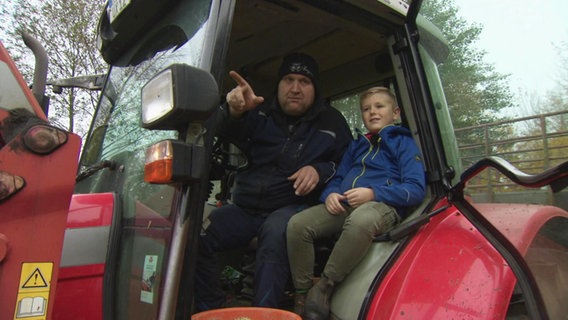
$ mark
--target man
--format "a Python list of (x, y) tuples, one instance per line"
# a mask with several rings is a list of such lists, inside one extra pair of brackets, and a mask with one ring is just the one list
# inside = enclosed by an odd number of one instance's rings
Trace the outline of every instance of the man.
[(219, 272), (215, 254), (247, 245), (253, 237), (258, 237), (258, 249), (256, 255), (253, 306), (278, 307), (283, 295), (289, 276), (289, 268), (286, 245), (286, 226), (292, 215), (315, 203), (324, 185), (335, 173), (336, 166), (352, 137), (350, 130), (344, 118), (338, 111), (326, 104), (320, 94), (317, 64), (313, 58), (305, 54), (296, 53), (285, 56), (278, 72), (277, 96), (265, 102), (264, 97), (256, 96), (250, 84), (234, 71), (229, 72), (238, 85), (226, 97), (227, 103), (222, 106), (223, 120), (218, 130), (218, 136), (229, 137), (241, 147), (248, 156), (249, 164), (247, 169), (237, 174), (232, 195), (232, 204), (215, 209), (204, 223), (204, 234), (201, 238), (196, 273), (196, 310), (200, 311), (222, 307), (226, 299), (218, 287)]

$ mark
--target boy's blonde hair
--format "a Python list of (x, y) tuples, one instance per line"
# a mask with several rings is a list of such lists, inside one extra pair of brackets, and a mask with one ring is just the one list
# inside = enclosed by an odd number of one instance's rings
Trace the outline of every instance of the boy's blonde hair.
[(362, 108), (362, 103), (365, 99), (374, 94), (386, 94), (392, 101), (392, 103), (393, 109), (398, 108), (398, 103), (397, 105), (396, 97), (391, 91), (391, 90), (385, 87), (372, 87), (360, 94), (359, 99), (360, 104), (360, 108)]

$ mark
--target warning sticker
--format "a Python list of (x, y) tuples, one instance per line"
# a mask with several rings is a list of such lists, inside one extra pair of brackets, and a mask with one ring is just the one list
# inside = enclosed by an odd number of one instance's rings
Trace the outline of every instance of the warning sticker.
[(45, 279), (42, 272), (39, 268), (35, 268), (35, 269), (30, 276), (24, 283), (21, 288), (25, 289), (38, 288), (49, 288), (49, 285)]
[(42, 320), (47, 318), (47, 309), (49, 297), (51, 280), (53, 268), (53, 263), (47, 262), (45, 263), (23, 263), (21, 272), (20, 281), (15, 312), (14, 319)]
[(21, 298), (19, 294), (18, 299), (18, 303), (16, 307), (16, 312), (15, 319), (21, 319), (23, 318), (31, 320), (32, 319), (46, 319), (47, 305), (47, 297), (39, 295), (37, 296), (22, 296)]

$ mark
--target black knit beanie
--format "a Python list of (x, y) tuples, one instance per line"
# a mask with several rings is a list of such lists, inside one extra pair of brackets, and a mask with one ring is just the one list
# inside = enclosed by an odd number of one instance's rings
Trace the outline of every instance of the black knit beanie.
[(300, 74), (309, 77), (317, 89), (319, 82), (319, 68), (317, 63), (314, 58), (306, 54), (300, 53), (291, 53), (283, 58), (283, 60), (278, 72), (278, 79), (281, 80), (285, 75), (290, 74)]

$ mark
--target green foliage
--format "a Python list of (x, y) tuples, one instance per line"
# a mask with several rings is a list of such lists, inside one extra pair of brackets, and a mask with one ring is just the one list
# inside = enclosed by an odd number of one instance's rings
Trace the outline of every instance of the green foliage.
[(468, 22), (459, 15), (458, 9), (453, 1), (432, 0), (424, 2), (421, 13), (439, 28), (449, 42), (450, 52), (448, 59), (439, 66), (439, 70), (450, 111), (455, 128), (461, 128), (495, 121), (501, 118), (497, 113), (503, 109), (512, 106), (512, 97), (507, 81), (508, 76), (496, 72), (494, 67), (484, 61), (486, 52), (476, 48), (475, 44), (483, 28), (476, 24)]
[(509, 76), (496, 72), (494, 66), (484, 61), (486, 52), (477, 48), (476, 44), (483, 29), (479, 24), (469, 22), (459, 15), (459, 11), (453, 0), (448, 1), (436, 0), (424, 1), (421, 12), (424, 16), (440, 29), (449, 44), (450, 52), (448, 57), (438, 68), (453, 125), (460, 150), (464, 168), (479, 160), (486, 155), (500, 153), (505, 146), (488, 145), (487, 141), (506, 139), (512, 135), (515, 130), (508, 124), (493, 126), (484, 126), (484, 124), (492, 123), (504, 119), (499, 111), (513, 106), (508, 80)]

